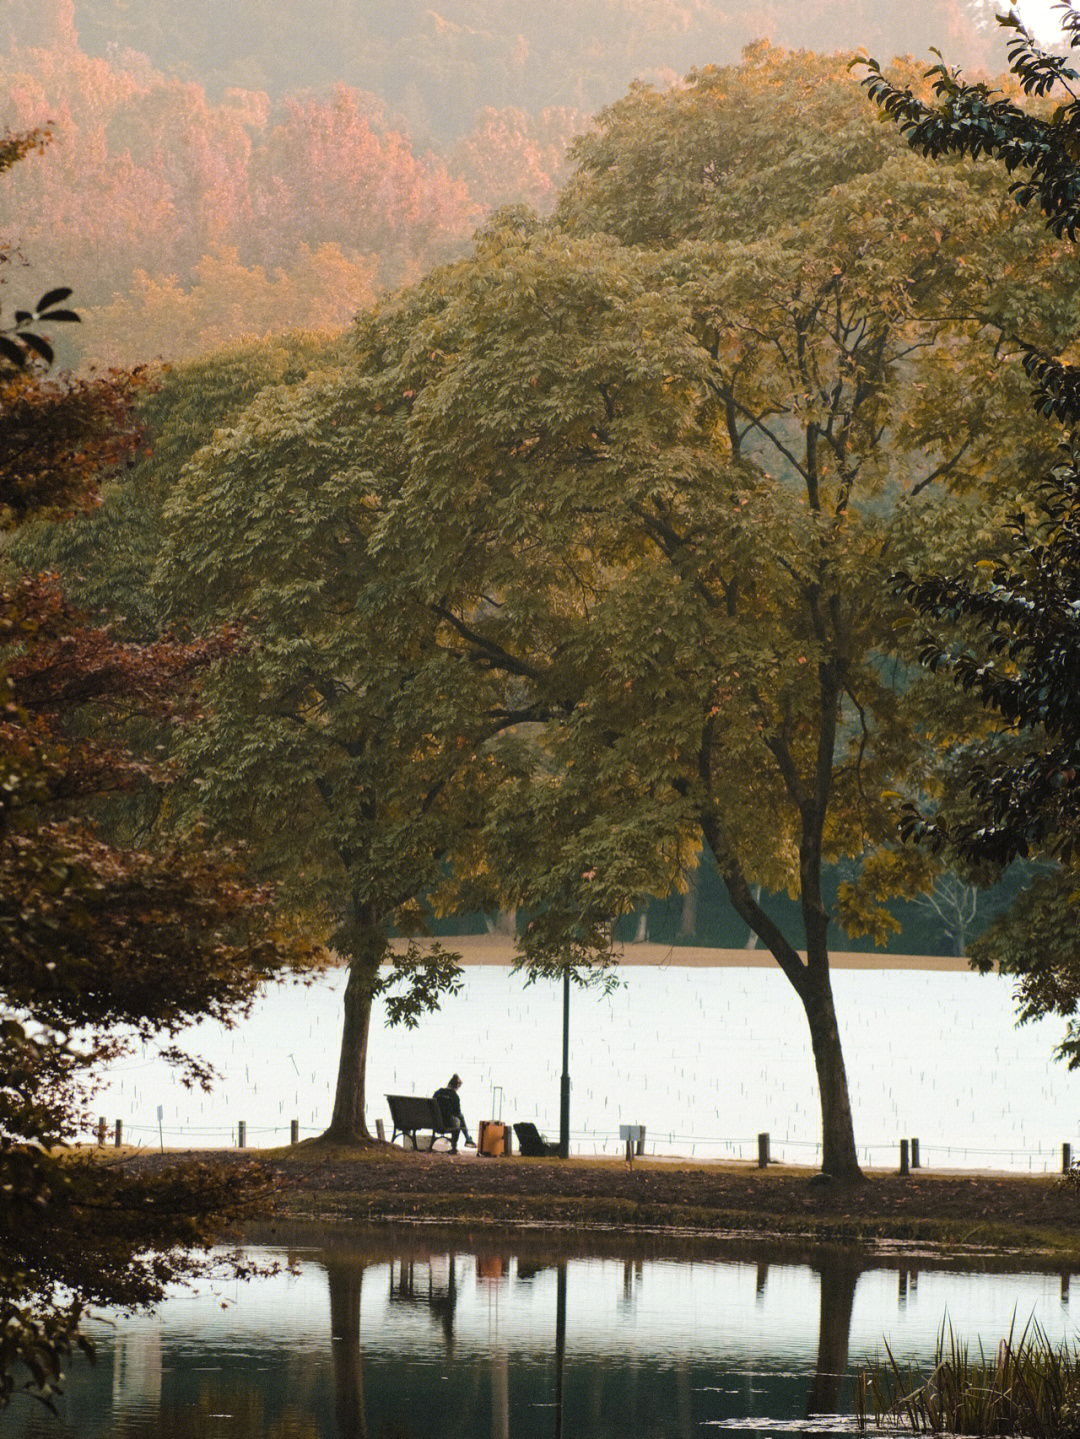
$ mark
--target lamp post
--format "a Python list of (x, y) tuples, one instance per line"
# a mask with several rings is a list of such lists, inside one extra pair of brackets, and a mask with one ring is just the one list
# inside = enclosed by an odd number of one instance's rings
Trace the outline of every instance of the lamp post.
[(565, 1159), (569, 1157), (570, 1094), (569, 1059), (569, 1017), (570, 971), (568, 963), (563, 976), (563, 1010), (562, 1057), (559, 1156)]

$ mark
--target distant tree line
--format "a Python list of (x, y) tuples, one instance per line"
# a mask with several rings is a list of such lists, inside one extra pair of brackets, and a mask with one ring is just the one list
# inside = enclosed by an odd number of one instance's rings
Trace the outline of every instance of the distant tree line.
[(966, 57), (987, 59), (981, 7), (958, 0), (926, 7), (779, 3), (734, 15), (718, 5), (612, 0), (606, 6), (486, 4), (463, 0), (438, 8), (412, 3), (387, 9), (345, 0), (320, 7), (318, 23), (293, 2), (252, 6), (124, 4), (116, 0), (9, 0), (0, 19), (0, 64), (5, 80), (0, 123), (19, 133), (46, 124), (55, 138), (46, 155), (0, 180), (0, 200), (19, 221), (23, 250), (44, 275), (61, 274), (77, 288), (90, 324), (62, 346), (61, 359), (131, 364), (158, 357), (175, 359), (293, 328), (336, 330), (383, 292), (461, 251), (486, 215), (508, 203), (549, 210), (566, 175), (568, 142), (634, 78), (672, 81), (695, 63), (736, 60), (741, 47), (762, 37), (818, 50), (863, 44), (878, 53), (924, 52), (944, 31)]
[[(261, 89), (276, 97), (304, 90), (322, 91), (335, 80), (378, 95), (394, 114), (401, 114), (419, 143), (444, 148), (466, 135), (480, 109), (514, 107), (536, 116), (553, 105), (591, 114), (617, 97), (632, 80), (667, 81), (704, 62), (733, 63), (746, 45), (764, 38), (783, 46), (825, 52), (862, 46), (877, 54), (925, 54), (931, 45), (948, 45), (966, 65), (999, 63), (988, 31), (987, 7), (976, 0), (922, 0), (912, 5), (879, 5), (866, 0), (772, 0), (764, 5), (721, 4), (716, 0), (608, 0), (600, 6), (552, 0), (539, 7), (524, 0), (451, 0), (433, 6), (419, 0), (379, 8), (361, 0), (326, 0), (315, 26), (295, 0), (274, 0), (240, 11), (203, 0), (191, 0), (181, 12), (157, 0), (135, 6), (116, 0), (74, 0), (72, 18), (83, 46), (91, 54), (106, 55), (129, 48), (145, 52), (159, 69), (202, 84), (217, 97), (230, 87)], [(26, 5), (25, 31), (41, 8), (16, 0), (16, 9)]]

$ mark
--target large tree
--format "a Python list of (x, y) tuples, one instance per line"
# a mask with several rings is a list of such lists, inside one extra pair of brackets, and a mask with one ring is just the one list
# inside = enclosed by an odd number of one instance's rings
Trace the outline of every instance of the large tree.
[[(1077, 329), (1058, 335), (1056, 346), (1035, 330), (1029, 317), (1042, 277), (1027, 264), (1008, 276), (1017, 296), (1017, 334), (1037, 416), (1064, 430), (1055, 463), (1038, 482), (1013, 491), (1013, 477), (1001, 477), (1016, 499), (1005, 536), (1008, 548), (1000, 563), (979, 570), (907, 571), (897, 579), (924, 626), (921, 658), (977, 698), (992, 722), (982, 742), (963, 744), (957, 755), (959, 805), (909, 811), (904, 826), (907, 836), (971, 862), (1000, 866), (1030, 854), (1046, 861), (1040, 874), (976, 947), (978, 962), (1017, 974), (1023, 1018), (1055, 1012), (1071, 1020), (1062, 1050), (1073, 1066), (1080, 1064), (1080, 961), (1075, 908), (1080, 892), (1080, 369), (1074, 362)], [(1048, 229), (1061, 240), (1064, 263), (1076, 266), (1073, 245), (1080, 224), (1079, 103), (1076, 88), (1080, 75), (1068, 54), (1047, 53), (1011, 12), (998, 22), (1011, 32), (1008, 63), (1023, 96), (967, 81), (943, 62), (931, 68), (932, 100), (869, 63), (864, 81), (871, 97), (914, 149), (936, 161), (955, 154), (998, 161), (1012, 178), (1008, 189), (1019, 207), (1042, 212)], [(1068, 48), (1080, 49), (1080, 13), (1070, 3), (1059, 7)]]
[(366, 1140), (365, 1073), (372, 998), (387, 991), (390, 1017), (410, 1022), (457, 981), (456, 958), (434, 944), (395, 952), (392, 936), (423, 928), (423, 902), (441, 887), (449, 867), (467, 868), (485, 767), (479, 748), (492, 723), (481, 673), (465, 670), (437, 644), (438, 620), (400, 585), (394, 556), (372, 543), (386, 495), (371, 479), (384, 461), (378, 448), (367, 449), (370, 396), (351, 374), (342, 373), (260, 393), (233, 427), (206, 445), (187, 466), (164, 512), (165, 537), (156, 572), (165, 618), (213, 628), (228, 613), (242, 616), (255, 641), (248, 650), (220, 667), (207, 688), (207, 715), (183, 749), (184, 762), (198, 778), (198, 812), (254, 843), (261, 872), (275, 880), (280, 901), (326, 938), (349, 965), (336, 1096), (327, 1137), (342, 1143)]
[[(889, 132), (860, 118), (858, 92), (841, 64), (757, 48), (739, 69), (702, 71), (666, 94), (638, 86), (577, 147), (578, 172), (550, 226), (510, 214), (487, 230), (471, 259), (436, 275), (361, 331), (361, 362), (371, 376), (371, 408), (402, 450), (382, 525), (382, 549), (406, 567), (461, 661), (504, 673), (523, 728), (486, 830), (509, 901), (534, 912), (526, 949), (549, 965), (602, 940), (604, 923), (642, 892), (674, 885), (702, 837), (712, 850), (734, 906), (790, 979), (806, 1011), (821, 1091), (824, 1169), (837, 1176), (859, 1171), (829, 966), (829, 924), (821, 867), (846, 857), (859, 877), (841, 890), (840, 916), (850, 931), (884, 932), (883, 897), (927, 885), (929, 868), (894, 845), (898, 793), (934, 787), (941, 744), (963, 722), (964, 700), (915, 682), (888, 576), (899, 565), (929, 553), (968, 563), (994, 554), (996, 498), (982, 489), (990, 458), (1020, 460), (1038, 442), (1007, 420), (1015, 377), (986, 358), (985, 338), (1008, 330), (1007, 299), (988, 279), (1039, 240), (1031, 226), (1021, 235), (981, 171), (910, 164)], [(754, 897), (759, 882), (799, 896), (807, 953)], [(1061, 285), (1043, 320), (1051, 327), (1072, 304)]]
[(462, 667), (436, 643), (440, 621), (399, 585), (393, 558), (371, 546), (386, 491), (375, 483), (386, 462), (378, 447), (369, 450), (371, 406), (351, 351), (285, 341), (187, 366), (166, 375), (143, 406), (154, 452), (109, 493), (96, 515), (33, 550), (71, 576), (80, 598), (145, 642), (168, 626), (211, 636), (237, 618), (246, 636), (212, 670), (201, 689), (201, 723), (181, 732), (175, 754), (189, 780), (174, 792), (168, 819), (182, 832), (193, 823), (207, 823), (226, 838), (244, 837), (259, 877), (274, 880), (278, 909), (334, 948), (349, 967), (336, 1097), (326, 1134), (338, 1143), (366, 1141), (365, 1074), (372, 999), (382, 992), (392, 1019), (409, 1023), (457, 982), (456, 957), (434, 944), (393, 947), (394, 936), (424, 930), (427, 903), (439, 904), (451, 870), (472, 871), (479, 796), (491, 771), (479, 745), (500, 721), (483, 695), (485, 675)]

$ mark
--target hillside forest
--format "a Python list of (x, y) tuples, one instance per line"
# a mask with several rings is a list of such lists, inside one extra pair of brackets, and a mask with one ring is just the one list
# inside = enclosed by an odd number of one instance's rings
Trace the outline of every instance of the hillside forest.
[(487, 214), (514, 202), (548, 213), (568, 172), (567, 145), (636, 78), (664, 85), (698, 65), (735, 62), (745, 45), (765, 38), (784, 46), (921, 55), (942, 42), (968, 66), (998, 62), (986, 7), (970, 0), (890, 6), (787, 1), (722, 8), (713, 0), (607, 0), (601, 5), (487, 5), (455, 0), (436, 11), (413, 2), (386, 8), (349, 0), (322, 5), (314, 28), (305, 9), (279, 0), (255, 4), (101, 0), (8, 0), (0, 17), (0, 127), (18, 135), (43, 126), (53, 137), (45, 151), (0, 177), (0, 208), (34, 271), (73, 286), (86, 324), (64, 335), (60, 355), (69, 364), (125, 365), (180, 358), (289, 329), (334, 330), (383, 293), (462, 251)]

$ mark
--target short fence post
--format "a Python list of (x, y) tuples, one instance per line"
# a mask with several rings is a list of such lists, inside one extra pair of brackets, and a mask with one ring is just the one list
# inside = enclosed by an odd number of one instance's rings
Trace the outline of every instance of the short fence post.
[(1062, 1148), (1062, 1174), (1068, 1174), (1071, 1168), (1071, 1143), (1063, 1143)]
[(625, 1160), (628, 1165), (632, 1167), (634, 1155), (634, 1145), (631, 1139), (627, 1138), (625, 1142)]
[(911, 1147), (910, 1158), (911, 1168), (916, 1169), (920, 1168), (920, 1159), (919, 1140), (917, 1137), (913, 1137), (910, 1142)]
[(770, 1161), (770, 1138), (768, 1132), (760, 1132), (758, 1135), (758, 1167), (763, 1169), (767, 1167)]
[(645, 1138), (646, 1130), (643, 1124), (639, 1129), (636, 1145), (636, 1155), (640, 1157), (645, 1155)]
[(237, 1147), (243, 1150), (246, 1146), (246, 1121), (239, 1121), (237, 1128)]
[(907, 1139), (901, 1139), (899, 1149), (900, 1149), (899, 1160), (899, 1172), (901, 1176), (905, 1176), (909, 1174), (909, 1148)]
[(383, 1119), (380, 1117), (375, 1120), (376, 1128), (376, 1132), (379, 1142), (385, 1143), (385, 1127)]
[(290, 1124), (290, 1141), (291, 1145), (296, 1145), (299, 1141), (299, 1120), (293, 1119)]
[(103, 1147), (106, 1141), (107, 1123), (105, 1117), (101, 1116), (99, 1119), (97, 1129), (97, 1143), (99, 1147)]
[(115, 1147), (122, 1147), (122, 1120), (118, 1118), (115, 1124)]

